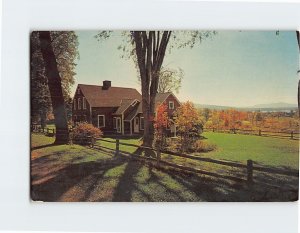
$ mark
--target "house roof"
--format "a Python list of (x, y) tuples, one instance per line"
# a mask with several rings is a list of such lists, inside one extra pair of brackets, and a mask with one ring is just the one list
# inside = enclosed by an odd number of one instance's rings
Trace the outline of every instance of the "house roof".
[[(142, 113), (142, 105), (141, 101), (142, 97), (140, 93), (135, 89), (131, 88), (117, 87), (110, 87), (106, 90), (103, 90), (101, 86), (94, 85), (78, 84), (78, 86), (87, 100), (91, 107), (117, 107), (117, 110), (112, 114), (116, 115), (120, 115), (124, 113), (126, 109), (127, 109), (131, 106), (133, 106), (133, 110), (123, 116), (125, 121), (131, 121), (137, 114)], [(155, 100), (155, 108), (159, 104), (163, 103), (168, 97), (168, 96), (173, 95), (171, 91), (166, 93), (157, 93)], [(134, 101), (138, 101), (136, 105), (133, 105), (132, 105)]]
[[(136, 99), (140, 101), (141, 99), (141, 95), (137, 90), (132, 88), (116, 87), (111, 87), (107, 90), (103, 90), (101, 86), (94, 85), (78, 84), (78, 86), (84, 95), (91, 107), (120, 107), (123, 99), (132, 99), (130, 100)], [(126, 100), (123, 104), (125, 105)]]
[(159, 104), (163, 103), (167, 98), (168, 96), (172, 94), (171, 92), (167, 92), (165, 93), (158, 93), (156, 94), (155, 103), (156, 105)]
[(114, 114), (116, 115), (120, 115), (120, 114), (124, 113), (124, 111), (132, 105), (133, 105), (134, 102), (138, 100), (135, 99), (123, 99), (121, 100), (121, 104), (120, 106)]
[(125, 116), (124, 120), (127, 121), (131, 121), (137, 114), (142, 113), (142, 104), (140, 103), (138, 103), (130, 113), (129, 112), (127, 116)]

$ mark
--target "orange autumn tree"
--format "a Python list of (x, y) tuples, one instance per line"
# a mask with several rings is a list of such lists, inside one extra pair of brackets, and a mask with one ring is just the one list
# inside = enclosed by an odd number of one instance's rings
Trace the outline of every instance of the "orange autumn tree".
[(176, 110), (175, 115), (175, 124), (178, 128), (178, 132), (180, 136), (181, 142), (181, 151), (186, 151), (188, 148), (188, 146), (193, 144), (193, 143), (198, 137), (202, 131), (203, 127), (203, 123), (202, 120), (201, 115), (192, 102), (188, 101), (184, 103)]
[(169, 122), (167, 110), (167, 105), (165, 104), (161, 104), (157, 106), (156, 111), (156, 117), (154, 125), (155, 129), (155, 139), (156, 143), (155, 143), (157, 147), (161, 148), (164, 146), (166, 138), (166, 130), (169, 124)]

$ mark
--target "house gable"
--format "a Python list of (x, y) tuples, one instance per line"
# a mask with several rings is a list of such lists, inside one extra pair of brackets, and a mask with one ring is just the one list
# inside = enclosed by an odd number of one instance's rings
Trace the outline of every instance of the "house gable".
[[(169, 93), (158, 93), (156, 99), (156, 104), (155, 102), (156, 107), (160, 104), (166, 104), (167, 108), (168, 116), (171, 118), (176, 110), (181, 104), (179, 100), (177, 98), (172, 92), (167, 92)], [(170, 107), (170, 105), (173, 105), (173, 108)]]
[(72, 103), (72, 111), (73, 121), (76, 122), (84, 121), (88, 122), (91, 121), (91, 112), (90, 105), (87, 99), (84, 94), (81, 90), (80, 87), (77, 87), (77, 88), (74, 95)]

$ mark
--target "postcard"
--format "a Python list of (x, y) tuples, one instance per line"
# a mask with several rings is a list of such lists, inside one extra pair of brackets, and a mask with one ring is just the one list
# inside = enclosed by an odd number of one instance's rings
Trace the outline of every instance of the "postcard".
[(31, 31), (30, 36), (31, 150), (30, 159), (31, 197), (32, 201), (57, 202), (219, 202), (298, 201), (299, 165), (299, 49), (299, 31), (232, 31), (228, 30), (158, 31), (96, 31)]

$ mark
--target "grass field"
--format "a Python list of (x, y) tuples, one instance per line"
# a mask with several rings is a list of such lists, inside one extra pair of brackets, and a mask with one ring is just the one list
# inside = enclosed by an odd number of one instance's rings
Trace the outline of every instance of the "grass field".
[[(270, 166), (283, 167), (289, 167), (294, 169), (298, 169), (299, 159), (298, 150), (299, 152), (299, 142), (296, 140), (283, 139), (266, 137), (262, 137), (251, 135), (230, 134), (224, 133), (219, 133), (207, 132), (202, 135), (206, 138), (206, 140), (217, 145), (217, 149), (215, 151), (204, 153), (198, 153), (199, 156), (244, 163), (244, 165), (249, 158), (258, 164)], [(139, 145), (142, 142), (138, 139), (124, 139), (119, 141), (131, 144)], [(126, 151), (131, 153), (135, 152), (135, 148), (121, 145), (120, 150)], [(101, 145), (115, 150), (115, 145), (107, 142), (100, 142)], [(113, 139), (108, 139), (113, 141)]]
[(216, 151), (211, 152), (207, 153), (203, 153), (203, 156), (212, 158), (243, 162), (241, 163), (246, 163), (247, 159), (251, 159), (256, 162), (264, 165), (275, 166), (285, 166), (293, 168), (298, 169), (299, 161), (299, 142), (296, 140), (283, 139), (267, 137), (262, 137), (251, 135), (232, 134), (220, 133), (207, 132), (203, 134), (207, 139), (208, 141), (216, 144), (218, 148)]
[[(284, 176), (277, 176), (259, 173), (255, 174), (256, 183), (250, 188), (246, 185), (230, 180), (203, 175), (192, 175), (165, 169), (158, 169), (152, 166), (122, 156), (116, 157), (109, 148), (114, 149), (116, 145), (101, 141), (100, 146), (107, 148), (93, 149), (77, 145), (52, 145), (54, 139), (43, 135), (33, 134), (32, 139), (31, 167), (32, 189), (31, 193), (34, 200), (55, 201), (254, 201), (284, 201), (297, 199), (298, 179)], [(288, 169), (298, 169), (298, 141), (242, 135), (234, 135), (218, 133), (205, 133), (206, 140), (216, 144), (219, 148), (213, 152), (198, 154), (200, 156), (245, 163), (247, 159), (252, 159), (256, 162), (267, 166), (284, 167)], [(162, 155), (162, 158), (178, 164), (182, 164), (214, 172), (218, 174), (227, 174), (244, 177), (245, 171), (237, 170), (233, 168), (181, 158), (177, 158), (167, 155)], [(120, 150), (132, 153), (136, 151), (135, 147), (120, 146)], [(142, 142), (137, 139), (124, 139), (123, 142), (138, 144)], [(282, 188), (293, 189), (288, 192), (282, 192)], [(275, 189), (272, 185), (278, 186)]]

